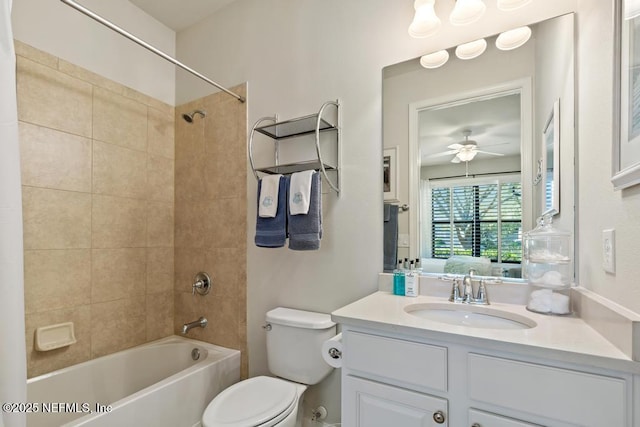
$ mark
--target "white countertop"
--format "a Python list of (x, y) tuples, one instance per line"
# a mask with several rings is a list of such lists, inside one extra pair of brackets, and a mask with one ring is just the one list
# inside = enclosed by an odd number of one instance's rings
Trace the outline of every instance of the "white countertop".
[(582, 363), (605, 368), (640, 374), (640, 362), (635, 362), (581, 319), (574, 316), (550, 316), (529, 312), (524, 305), (491, 302), (490, 308), (526, 317), (538, 323), (534, 328), (511, 330), (478, 328), (448, 324), (422, 318), (407, 313), (404, 308), (410, 304), (443, 303), (454, 305), (445, 298), (425, 295), (414, 297), (397, 296), (385, 291), (379, 291), (332, 312), (332, 318), (335, 322), (348, 326), (379, 330), (389, 333), (417, 336), (422, 338), (458, 342), (471, 345), (489, 346), (493, 349), (543, 357), (550, 359), (574, 363)]

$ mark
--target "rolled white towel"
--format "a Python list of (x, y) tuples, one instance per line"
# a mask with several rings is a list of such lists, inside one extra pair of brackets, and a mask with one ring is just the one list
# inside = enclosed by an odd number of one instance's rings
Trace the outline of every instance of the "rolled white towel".
[(547, 313), (551, 312), (552, 304), (552, 296), (553, 292), (548, 289), (542, 289), (531, 292), (529, 303), (527, 305), (528, 308), (533, 311), (543, 313)]
[(551, 312), (555, 314), (570, 314), (570, 299), (568, 296), (558, 293), (553, 292), (551, 300)]

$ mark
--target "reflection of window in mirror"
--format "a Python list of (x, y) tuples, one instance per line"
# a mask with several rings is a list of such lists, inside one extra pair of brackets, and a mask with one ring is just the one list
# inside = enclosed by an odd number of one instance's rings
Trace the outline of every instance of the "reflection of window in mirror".
[(491, 179), (464, 179), (436, 180), (427, 181), (425, 197), (429, 200), (431, 215), (431, 230), (423, 229), (429, 236), (423, 236), (423, 245), (421, 257), (446, 259), (452, 256), (461, 255), (486, 258), (496, 263), (520, 263), (522, 258), (522, 194), (519, 174), (511, 174)]

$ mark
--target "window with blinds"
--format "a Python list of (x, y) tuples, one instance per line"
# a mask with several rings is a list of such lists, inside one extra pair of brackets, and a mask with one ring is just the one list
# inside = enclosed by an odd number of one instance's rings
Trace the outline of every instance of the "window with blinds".
[(431, 240), (432, 258), (448, 258), (453, 255), (484, 256), (495, 262), (512, 263), (520, 263), (522, 258), (522, 196), (520, 181), (498, 180), (490, 183), (474, 184), (452, 183), (441, 185), (435, 183), (431, 185)]

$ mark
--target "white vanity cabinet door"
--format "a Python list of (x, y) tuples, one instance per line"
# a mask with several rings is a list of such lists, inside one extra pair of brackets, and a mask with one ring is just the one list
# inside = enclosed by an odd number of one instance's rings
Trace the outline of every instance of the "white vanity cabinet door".
[(627, 414), (627, 385), (624, 379), (571, 370), (478, 354), (468, 353), (468, 396), (473, 400), (503, 407), (529, 414), (541, 416), (565, 423), (587, 427), (620, 427), (629, 425)]
[(447, 400), (408, 390), (347, 375), (342, 379), (343, 402), (342, 427), (428, 427), (447, 426)]
[(469, 409), (469, 427), (541, 427), (537, 424), (533, 424), (494, 414), (474, 409)]

